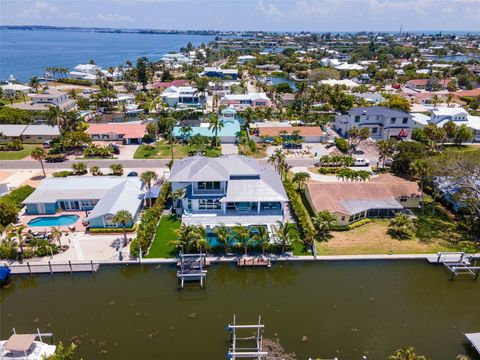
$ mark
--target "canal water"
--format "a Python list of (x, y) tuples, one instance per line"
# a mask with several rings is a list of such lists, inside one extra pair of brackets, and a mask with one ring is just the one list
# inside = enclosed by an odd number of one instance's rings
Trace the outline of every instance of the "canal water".
[[(467, 346), (463, 333), (480, 331), (480, 282), (469, 279), (448, 280), (450, 276), (443, 267), (430, 265), (423, 261), (340, 262), (275, 264), (269, 269), (239, 269), (231, 264), (216, 264), (208, 269), (207, 286), (205, 290), (190, 288), (178, 291), (175, 267), (170, 265), (151, 265), (115, 267), (102, 266), (97, 274), (15, 276), (10, 286), (1, 292), (1, 337), (7, 338), (13, 326), (20, 332), (41, 331), (54, 333), (54, 341), (75, 341), (79, 344), (77, 354), (85, 359), (225, 359), (229, 338), (226, 327), (236, 313), (238, 323), (253, 323), (260, 314), (266, 327), (266, 337), (279, 339), (286, 351), (296, 353), (298, 359), (317, 357), (354, 360), (366, 355), (368, 359), (385, 359), (397, 349), (404, 346), (413, 346), (431, 359), (454, 359), (458, 354), (467, 353)], [(473, 360), (479, 358), (469, 352)]]

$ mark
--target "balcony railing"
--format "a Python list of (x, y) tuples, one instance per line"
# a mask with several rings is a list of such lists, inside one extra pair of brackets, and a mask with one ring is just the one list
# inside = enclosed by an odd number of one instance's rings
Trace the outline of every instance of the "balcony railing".
[(193, 195), (221, 195), (225, 193), (225, 191), (222, 187), (222, 189), (203, 189), (193, 188)]

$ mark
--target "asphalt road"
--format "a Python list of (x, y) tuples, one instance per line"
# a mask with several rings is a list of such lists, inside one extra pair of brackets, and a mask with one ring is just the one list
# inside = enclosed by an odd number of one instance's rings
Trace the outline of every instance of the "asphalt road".
[[(59, 163), (45, 163), (45, 169), (69, 169), (74, 162), (85, 162), (88, 168), (95, 166), (102, 168), (107, 168), (113, 163), (120, 163), (126, 168), (147, 168), (164, 167), (168, 164), (169, 160), (165, 159), (154, 159), (150, 160), (70, 160)], [(40, 169), (40, 164), (38, 161), (30, 160), (6, 160), (0, 162), (0, 169), (6, 170), (7, 169)], [(311, 166), (318, 160), (310, 159), (287, 159), (288, 163), (292, 166)], [(267, 160), (258, 160), (262, 163), (266, 164)]]

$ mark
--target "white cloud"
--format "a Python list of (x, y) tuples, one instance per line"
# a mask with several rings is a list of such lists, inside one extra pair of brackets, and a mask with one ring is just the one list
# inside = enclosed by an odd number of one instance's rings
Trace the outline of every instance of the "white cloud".
[(110, 22), (108, 23), (115, 22), (131, 22), (135, 21), (131, 17), (117, 13), (110, 13), (106, 14), (98, 14), (97, 17), (100, 21), (105, 22)]
[(284, 17), (284, 13), (275, 5), (271, 3), (265, 4), (263, 0), (259, 0), (257, 4), (257, 9), (260, 13), (269, 17), (271, 17), (278, 20)]
[(29, 7), (23, 10), (21, 14), (21, 17), (26, 18), (41, 18), (47, 16), (53, 15), (57, 15), (59, 13), (58, 8), (45, 1), (37, 1)]

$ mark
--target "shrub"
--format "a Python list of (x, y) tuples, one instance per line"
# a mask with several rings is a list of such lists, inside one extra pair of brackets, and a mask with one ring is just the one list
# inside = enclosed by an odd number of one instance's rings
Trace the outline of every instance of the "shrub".
[(346, 225), (336, 225), (332, 227), (332, 230), (337, 231), (347, 231), (352, 230), (359, 227), (372, 222), (374, 221), (374, 219), (368, 218), (363, 218), (365, 219), (361, 219), (353, 223)]
[(57, 80), (56, 81), (61, 83), (79, 85), (84, 86), (91, 86), (91, 83), (87, 80), (78, 79), (66, 78), (61, 78)]
[(150, 134), (145, 134), (143, 138), (142, 139), (143, 142), (146, 143), (152, 143), (156, 140), (154, 135)]
[(340, 137), (336, 137), (334, 141), (336, 146), (340, 152), (346, 153), (348, 150), (348, 143), (346, 139)]
[(136, 238), (131, 242), (130, 249), (130, 253), (132, 257), (138, 257), (141, 249), (143, 254), (146, 254), (155, 235), (156, 230), (165, 206), (168, 197), (170, 192), (170, 184), (166, 181), (163, 185), (159, 195), (153, 206), (144, 211), (138, 227)]
[(17, 246), (15, 242), (11, 242), (4, 240), (3, 239), (0, 243), (0, 259), (16, 259), (17, 255)]
[(0, 151), (19, 151), (23, 150), (24, 147), (22, 143), (18, 140), (13, 140), (15, 141), (4, 144), (0, 145)]
[(63, 171), (55, 172), (51, 175), (54, 177), (67, 177), (75, 174), (72, 171), (64, 170)]
[(84, 157), (91, 157), (108, 158), (112, 156), (112, 152), (111, 147), (105, 146), (107, 147), (102, 147), (95, 145), (91, 145), (84, 149), (83, 153)]
[(17, 219), (17, 214), (22, 206), (22, 202), (34, 191), (34, 188), (28, 185), (24, 185), (12, 191), (8, 194), (0, 198), (0, 224), (5, 226), (11, 223), (15, 223)]
[[(98, 233), (96, 234), (103, 233), (123, 233), (123, 228), (93, 228), (88, 231), (92, 234)], [(134, 226), (130, 228), (126, 228), (126, 232), (134, 232), (136, 228), (136, 226)]]
[(47, 256), (58, 253), (58, 246), (55, 244), (50, 243), (48, 240), (42, 239), (36, 239), (31, 241), (31, 245), (34, 249), (34, 251), (35, 255), (40, 257)]

